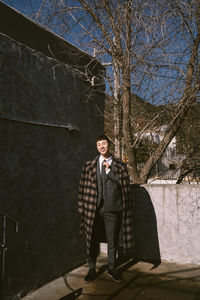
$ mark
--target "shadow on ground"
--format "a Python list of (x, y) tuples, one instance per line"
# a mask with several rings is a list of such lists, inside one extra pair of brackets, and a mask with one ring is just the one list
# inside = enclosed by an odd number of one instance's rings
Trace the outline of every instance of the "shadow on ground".
[[(74, 274), (79, 285), (79, 287), (82, 286), (82, 293), (75, 298), (85, 300), (91, 300), (104, 299), (109, 300), (113, 299), (118, 300), (124, 299), (145, 300), (192, 300), (200, 300), (200, 266), (183, 266), (166, 263), (162, 263), (156, 268), (152, 268), (152, 264), (143, 262), (139, 262), (133, 259), (125, 262), (118, 266), (118, 270), (121, 272), (124, 279), (122, 283), (115, 283), (107, 276), (106, 267), (106, 258), (101, 258), (99, 264), (99, 269), (98, 276), (95, 281), (89, 284), (84, 284), (84, 276), (87, 271), (87, 267), (86, 264), (81, 277), (80, 273)], [(72, 281), (70, 276), (66, 275), (65, 280), (67, 287), (73, 291)], [(65, 299), (76, 299), (74, 298), (62, 298)]]

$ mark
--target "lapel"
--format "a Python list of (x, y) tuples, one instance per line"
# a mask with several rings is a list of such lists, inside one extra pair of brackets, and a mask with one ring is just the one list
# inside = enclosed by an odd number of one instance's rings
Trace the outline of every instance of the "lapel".
[(118, 167), (120, 167), (119, 160), (114, 157), (116, 156), (112, 156), (113, 160), (112, 165), (113, 163), (113, 171), (117, 176), (120, 181), (121, 179), (121, 171), (120, 173), (121, 168)]
[(90, 176), (91, 180), (93, 183), (97, 182), (97, 159), (100, 157), (98, 156), (96, 157), (95, 158), (95, 159), (91, 161), (90, 166)]

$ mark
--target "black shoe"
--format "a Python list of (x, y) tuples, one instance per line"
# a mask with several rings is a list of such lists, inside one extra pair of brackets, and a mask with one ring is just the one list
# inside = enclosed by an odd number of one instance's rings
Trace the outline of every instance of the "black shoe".
[(94, 281), (97, 275), (95, 270), (93, 269), (89, 269), (88, 273), (85, 277), (84, 279), (86, 283), (90, 283), (90, 282)]
[(113, 269), (115, 270), (108, 270), (108, 274), (113, 280), (114, 281), (119, 283), (122, 282), (122, 279), (120, 275), (117, 270)]

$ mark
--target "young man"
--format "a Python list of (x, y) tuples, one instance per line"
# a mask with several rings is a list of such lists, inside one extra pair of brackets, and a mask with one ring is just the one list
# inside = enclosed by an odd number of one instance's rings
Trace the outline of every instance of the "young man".
[(115, 282), (121, 282), (121, 277), (116, 268), (116, 252), (119, 241), (119, 236), (125, 252), (133, 250), (132, 215), (132, 203), (130, 197), (130, 188), (128, 172), (125, 163), (110, 154), (110, 141), (106, 135), (101, 135), (96, 140), (96, 144), (99, 154), (95, 159), (85, 163), (82, 170), (79, 188), (79, 198), (78, 209), (81, 216), (81, 228), (85, 233), (89, 267), (89, 271), (85, 278), (85, 282), (92, 282), (96, 277), (96, 264), (99, 248), (99, 243), (102, 242), (102, 232), (105, 232), (106, 239), (108, 246), (108, 274)]

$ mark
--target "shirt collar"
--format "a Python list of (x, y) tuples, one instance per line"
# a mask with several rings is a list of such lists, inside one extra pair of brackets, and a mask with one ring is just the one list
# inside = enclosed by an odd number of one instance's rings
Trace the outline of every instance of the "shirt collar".
[(100, 154), (99, 160), (100, 166), (102, 164), (103, 160), (105, 160), (110, 163), (112, 162), (112, 156), (110, 156), (110, 157), (106, 159), (101, 155)]

